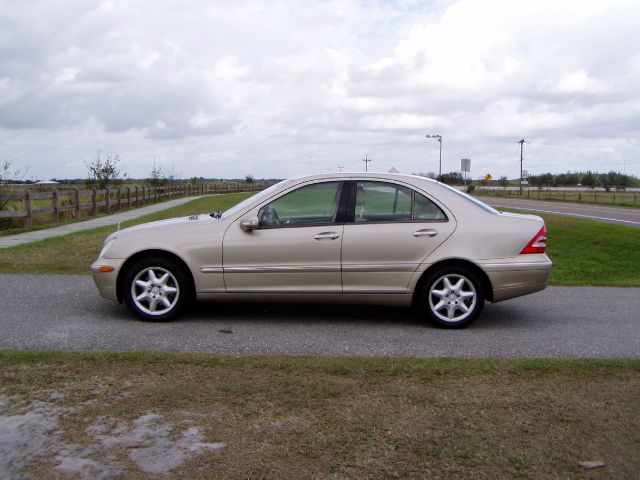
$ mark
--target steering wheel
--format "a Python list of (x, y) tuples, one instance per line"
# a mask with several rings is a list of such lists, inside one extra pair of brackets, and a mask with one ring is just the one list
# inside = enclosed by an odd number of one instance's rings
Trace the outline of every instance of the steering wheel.
[(276, 211), (273, 206), (269, 203), (264, 209), (261, 216), (261, 223), (268, 225), (279, 225), (280, 221), (279, 217)]

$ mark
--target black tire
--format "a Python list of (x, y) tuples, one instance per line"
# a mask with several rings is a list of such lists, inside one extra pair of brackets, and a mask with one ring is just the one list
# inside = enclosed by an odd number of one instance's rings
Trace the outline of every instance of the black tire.
[(451, 266), (439, 269), (429, 274), (422, 287), (419, 297), (419, 308), (425, 313), (430, 322), (439, 327), (452, 329), (465, 327), (475, 320), (479, 315), (484, 307), (485, 295), (483, 287), (476, 274), (468, 268)]
[[(176, 319), (192, 297), (191, 284), (182, 266), (170, 259), (155, 256), (140, 259), (131, 265), (123, 275), (121, 289), (124, 302), (129, 311), (142, 320), (156, 322), (164, 322)], [(145, 288), (140, 284), (145, 282), (149, 284)]]

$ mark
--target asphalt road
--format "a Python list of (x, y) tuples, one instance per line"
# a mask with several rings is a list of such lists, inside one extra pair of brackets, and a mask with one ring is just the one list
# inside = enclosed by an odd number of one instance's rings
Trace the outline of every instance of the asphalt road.
[(100, 298), (89, 276), (34, 275), (0, 275), (0, 348), (16, 349), (97, 350), (154, 350), (188, 352), (220, 352), (242, 354), (386, 355), (432, 357), (456, 356), (473, 357), (615, 357), (640, 358), (640, 289), (555, 287), (529, 296), (496, 304), (488, 304), (480, 318), (467, 329), (454, 331), (437, 329), (426, 324), (409, 309), (351, 306), (260, 305), (200, 304), (180, 321), (162, 324), (141, 322), (133, 318), (124, 307)]
[(536, 213), (548, 213), (571, 216), (605, 222), (619, 224), (636, 227), (640, 227), (640, 209), (625, 208), (573, 203), (555, 202), (508, 198), (488, 197), (479, 197), (480, 200), (494, 207), (499, 208), (503, 207), (530, 211)]

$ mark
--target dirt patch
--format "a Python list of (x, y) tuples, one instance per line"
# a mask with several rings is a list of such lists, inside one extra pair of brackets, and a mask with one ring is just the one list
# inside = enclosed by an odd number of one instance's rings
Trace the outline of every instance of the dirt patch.
[[(89, 479), (110, 479), (128, 474), (127, 464), (118, 460), (118, 453), (127, 452), (126, 456), (140, 471), (150, 474), (166, 474), (205, 451), (215, 451), (225, 447), (224, 443), (205, 443), (199, 427), (192, 425), (181, 428), (158, 414), (148, 413), (133, 420), (132, 424), (109, 417), (100, 416), (84, 430), (89, 440), (81, 444), (69, 443), (67, 434), (60, 424), (61, 418), (70, 421), (75, 416), (82, 414), (82, 406), (72, 408), (55, 406), (41, 401), (34, 401), (25, 406), (12, 406), (16, 397), (0, 397), (0, 478), (21, 478), (39, 464), (49, 464), (48, 468), (76, 478)], [(64, 395), (58, 392), (46, 392), (52, 401), (64, 399)], [(8, 413), (10, 409), (19, 410), (15, 413)]]

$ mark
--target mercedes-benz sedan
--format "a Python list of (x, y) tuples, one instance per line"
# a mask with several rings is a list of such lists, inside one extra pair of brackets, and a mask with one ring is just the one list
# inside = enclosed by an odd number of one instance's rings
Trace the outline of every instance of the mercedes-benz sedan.
[(93, 277), (102, 297), (124, 303), (132, 313), (143, 320), (162, 321), (176, 318), (185, 306), (197, 300), (227, 301), (232, 300), (415, 305), (438, 327), (463, 327), (479, 316), (485, 301), (498, 302), (545, 289), (552, 265), (545, 253), (547, 233), (543, 220), (538, 216), (501, 213), (456, 189), (426, 178), (393, 174), (343, 174), (317, 175), (282, 181), (225, 211), (149, 223), (120, 230), (108, 236), (96, 262), (91, 266)]

